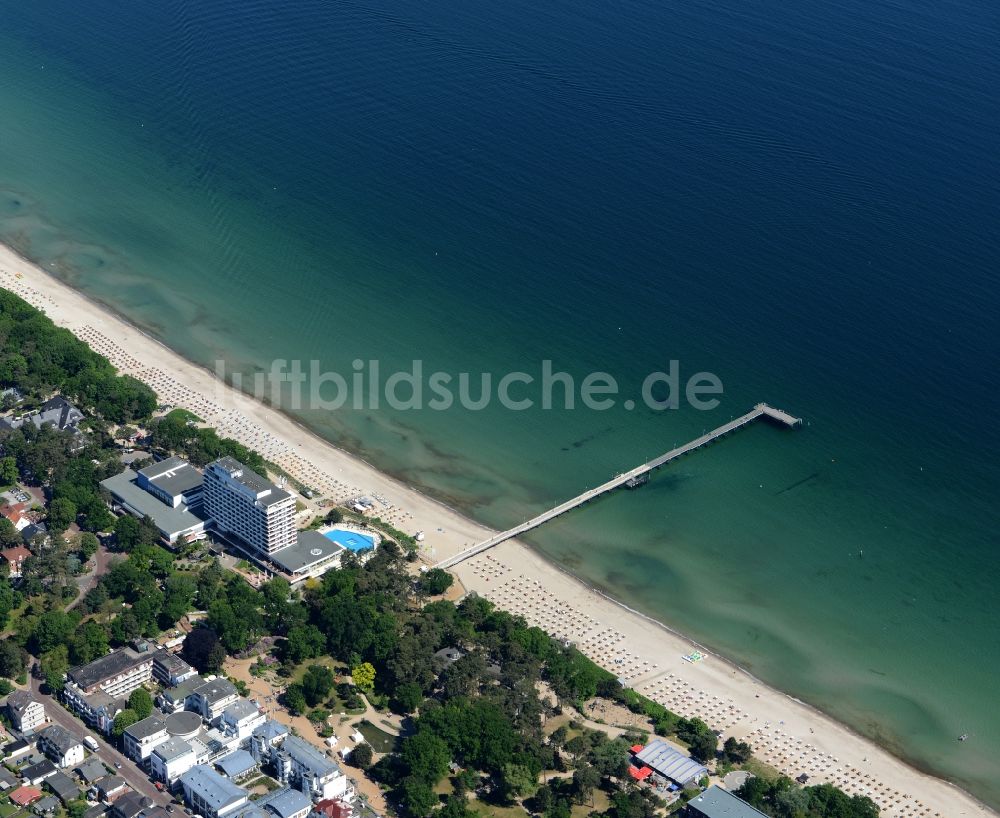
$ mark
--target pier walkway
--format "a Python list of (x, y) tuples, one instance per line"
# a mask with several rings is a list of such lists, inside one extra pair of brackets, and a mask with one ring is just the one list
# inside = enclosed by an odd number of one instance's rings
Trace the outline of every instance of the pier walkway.
[(606, 493), (642, 478), (657, 469), (676, 459), (707, 445), (762, 418), (771, 420), (787, 427), (795, 427), (801, 424), (801, 420), (781, 410), (772, 407), (765, 403), (759, 403), (749, 412), (691, 441), (587, 491), (531, 519), (461, 551), (437, 564), (433, 567), (445, 569), (452, 567), (501, 543), (525, 533)]

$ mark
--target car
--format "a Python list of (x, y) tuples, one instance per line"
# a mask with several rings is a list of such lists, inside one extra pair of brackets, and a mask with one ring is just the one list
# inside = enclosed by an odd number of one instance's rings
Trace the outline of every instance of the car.
[(115, 768), (119, 770), (122, 769), (122, 764), (117, 762), (115, 762)]

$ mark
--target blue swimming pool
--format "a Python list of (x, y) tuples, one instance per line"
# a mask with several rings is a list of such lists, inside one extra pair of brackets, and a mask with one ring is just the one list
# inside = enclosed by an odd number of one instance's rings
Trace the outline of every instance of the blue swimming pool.
[(358, 552), (371, 549), (375, 547), (375, 541), (373, 537), (358, 532), (339, 529), (332, 529), (323, 535), (333, 541), (354, 552)]

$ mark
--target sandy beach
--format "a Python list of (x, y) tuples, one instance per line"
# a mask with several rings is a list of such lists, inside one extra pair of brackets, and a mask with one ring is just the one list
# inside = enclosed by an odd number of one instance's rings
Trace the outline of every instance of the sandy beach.
[[(869, 795), (888, 817), (998, 815), (957, 787), (921, 773), (817, 711), (762, 684), (738, 668), (653, 621), (594, 592), (516, 541), (509, 541), (454, 568), (463, 585), (560, 638), (571, 640), (586, 654), (650, 698), (685, 717), (699, 716), (714, 729), (750, 742), (758, 758), (793, 777), (805, 773), (811, 783), (831, 782), (849, 793)], [(191, 363), (0, 244), (0, 285), (18, 294), (107, 357), (121, 370), (149, 384), (164, 402), (189, 409), (221, 433), (249, 445), (330, 500), (342, 502), (362, 494), (377, 500), (377, 515), (410, 533), (421, 530), (426, 534), (422, 558), (432, 564), (494, 533), (322, 440), (282, 414), (221, 383), (213, 374)], [(681, 657), (699, 649), (706, 657), (695, 664)]]

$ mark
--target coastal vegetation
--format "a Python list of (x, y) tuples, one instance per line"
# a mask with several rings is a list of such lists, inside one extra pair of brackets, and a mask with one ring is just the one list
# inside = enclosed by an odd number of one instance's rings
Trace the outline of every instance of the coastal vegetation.
[[(687, 745), (694, 758), (731, 768), (750, 761), (750, 747), (727, 740), (720, 753), (717, 735), (698, 719), (685, 719), (631, 690), (576, 649), (473, 594), (456, 603), (439, 597), (451, 587), (451, 576), (443, 571), (413, 572), (413, 539), (385, 524), (375, 524), (390, 535), (366, 563), (345, 554), (341, 567), (295, 591), (279, 576), (255, 588), (195, 545), (182, 563), (160, 545), (152, 520), (110, 514), (98, 483), (121, 470), (120, 451), (108, 431), (109, 423), (135, 422), (148, 429), (157, 454), (182, 454), (199, 465), (227, 453), (258, 469), (265, 465), (259, 455), (196, 424), (187, 413), (175, 411), (151, 422), (156, 396), (115, 372), (110, 364), (15, 296), (0, 292), (0, 387), (14, 387), (37, 403), (57, 391), (71, 397), (88, 413), (89, 431), (84, 436), (30, 424), (0, 433), (0, 478), (43, 490), (50, 533), (33, 543), (18, 584), (0, 575), (0, 619), (7, 628), (0, 642), (0, 678), (22, 678), (33, 654), (50, 689), (59, 689), (66, 671), (140, 637), (154, 638), (197, 610), (201, 621), (184, 639), (183, 656), (201, 672), (220, 672), (229, 656), (250, 656), (266, 650), (285, 679), (284, 706), (324, 724), (333, 708), (362, 713), (367, 702), (403, 717), (406, 728), (401, 737), (384, 736), (375, 747), (359, 752), (353, 763), (385, 788), (394, 807), (406, 818), (469, 818), (477, 807), (561, 818), (588, 811), (609, 818), (650, 818), (664, 806), (650, 789), (630, 782), (629, 745), (645, 738), (638, 733), (618, 737), (574, 723), (546, 730), (548, 722), (600, 695), (641, 715), (651, 730)], [(869, 818), (878, 812), (868, 799), (851, 798), (830, 786), (802, 788), (787, 779), (752, 779), (746, 798), (775, 818)], [(112, 554), (106, 571), (83, 591), (68, 566), (87, 563), (102, 545)], [(148, 694), (133, 696), (114, 723), (116, 735), (152, 710)], [(21, 539), (5, 519), (0, 535), (6, 545)], [(327, 517), (337, 521), (352, 514), (334, 508)]]

